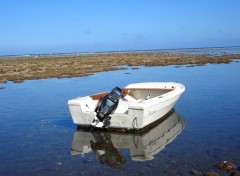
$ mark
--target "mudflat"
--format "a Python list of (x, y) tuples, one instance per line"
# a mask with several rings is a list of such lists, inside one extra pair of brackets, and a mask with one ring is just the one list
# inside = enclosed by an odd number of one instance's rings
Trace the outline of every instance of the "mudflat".
[(147, 52), (134, 52), (110, 53), (71, 55), (55, 55), (54, 57), (47, 55), (32, 57), (34, 56), (15, 56), (10, 59), (8, 58), (1, 57), (0, 64), (0, 83), (6, 83), (7, 81), (20, 82), (27, 80), (50, 78), (66, 78), (86, 76), (94, 73), (99, 72), (115, 70), (124, 69), (124, 65), (133, 66), (155, 66), (178, 65), (185, 65), (196, 66), (203, 65), (209, 63), (215, 64), (228, 63), (232, 61), (232, 59), (240, 59), (240, 54), (225, 54), (221, 55), (201, 54), (174, 54), (161, 52), (149, 51)]

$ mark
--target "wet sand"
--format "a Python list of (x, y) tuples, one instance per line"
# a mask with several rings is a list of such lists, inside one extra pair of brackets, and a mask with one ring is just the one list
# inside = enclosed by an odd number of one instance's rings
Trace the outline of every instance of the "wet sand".
[(228, 63), (232, 61), (232, 59), (240, 59), (240, 54), (227, 54), (221, 55), (199, 54), (176, 54), (152, 51), (153, 52), (133, 52), (111, 53), (84, 54), (80, 55), (76, 54), (66, 55), (52, 55), (30, 56), (15, 56), (10, 58), (8, 57), (1, 57), (0, 64), (0, 83), (5, 83), (8, 81), (18, 82), (22, 82), (25, 80), (29, 80), (49, 78), (68, 78), (86, 76), (98, 72), (108, 71), (115, 70), (124, 69), (124, 65), (133, 66), (136, 70), (137, 66), (155, 66), (178, 65), (200, 66), (209, 63), (215, 64)]

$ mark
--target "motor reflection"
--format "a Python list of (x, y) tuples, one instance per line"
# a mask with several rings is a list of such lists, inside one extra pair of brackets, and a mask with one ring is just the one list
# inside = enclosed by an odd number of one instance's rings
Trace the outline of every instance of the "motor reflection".
[(87, 153), (92, 152), (99, 158), (100, 162), (109, 165), (109, 166), (117, 169), (121, 167), (125, 162), (125, 155), (124, 157), (118, 149), (129, 149), (131, 159), (137, 161), (141, 161), (152, 160), (156, 154), (157, 154), (162, 150), (177, 137), (185, 127), (185, 122), (184, 118), (180, 117), (177, 112), (173, 110), (171, 114), (167, 117), (160, 123), (154, 125), (156, 126), (140, 133), (119, 133), (99, 131), (89, 132), (90, 131), (77, 130), (74, 134), (72, 143), (71, 154), (73, 155), (80, 154), (83, 156)]

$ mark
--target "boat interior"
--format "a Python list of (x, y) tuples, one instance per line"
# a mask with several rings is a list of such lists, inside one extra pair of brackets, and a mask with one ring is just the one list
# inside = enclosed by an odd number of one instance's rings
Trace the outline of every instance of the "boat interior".
[[(124, 88), (123, 91), (123, 97), (120, 99), (119, 104), (115, 112), (116, 113), (127, 113), (129, 103), (133, 102), (136, 103), (142, 103), (157, 97), (161, 98), (162, 97), (176, 88), (173, 87), (169, 87), (171, 88)], [(100, 98), (104, 96), (110, 92), (102, 92), (104, 93), (94, 94), (87, 98), (84, 98), (84, 102), (86, 103), (86, 106), (83, 106), (82, 109), (85, 112), (90, 112), (94, 111)]]
[(167, 93), (175, 89), (171, 88), (172, 89), (163, 88), (165, 89), (159, 88), (148, 89), (142, 88), (132, 88), (130, 89), (124, 89), (125, 92), (127, 92), (124, 97), (126, 99), (131, 101), (132, 100), (146, 100), (161, 96), (162, 95)]
[[(146, 88), (126, 88), (128, 89), (123, 89), (123, 96), (122, 100), (135, 101), (143, 100), (147, 100), (153, 98), (158, 97), (169, 92), (173, 91), (175, 89), (173, 88), (150, 88), (152, 89)], [(101, 93), (89, 96), (93, 99), (91, 100), (99, 100), (99, 99), (107, 94), (108, 94), (108, 92), (104, 92), (102, 93)]]

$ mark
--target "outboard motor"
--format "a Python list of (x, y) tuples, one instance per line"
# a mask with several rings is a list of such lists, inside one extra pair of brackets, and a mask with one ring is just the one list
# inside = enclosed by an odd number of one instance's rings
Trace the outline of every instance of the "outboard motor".
[(96, 116), (93, 121), (91, 125), (91, 126), (102, 127), (106, 127), (110, 126), (110, 119), (111, 119), (110, 115), (113, 114), (117, 107), (120, 99), (122, 97), (123, 93), (122, 89), (118, 88), (120, 87), (115, 87), (110, 93), (102, 97), (99, 101), (95, 110), (96, 114)]

